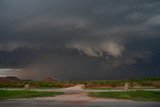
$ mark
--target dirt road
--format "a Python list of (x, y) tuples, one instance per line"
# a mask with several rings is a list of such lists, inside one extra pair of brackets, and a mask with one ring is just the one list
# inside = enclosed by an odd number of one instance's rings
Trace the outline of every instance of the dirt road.
[[(160, 107), (160, 103), (158, 102), (140, 102), (125, 100), (110, 99), (94, 98), (88, 96), (87, 94), (88, 92), (92, 92), (94, 91), (99, 92), (99, 90), (85, 90), (83, 89), (83, 85), (75, 85), (77, 86), (66, 88), (60, 89), (56, 89), (52, 90), (50, 89), (44, 91), (56, 91), (65, 92), (63, 93), (65, 94), (54, 97), (37, 98), (29, 99), (24, 99), (6, 100), (0, 101), (0, 107)], [(119, 91), (124, 91), (122, 90), (116, 90)], [(43, 90), (38, 90), (41, 91)], [(107, 89), (106, 91), (108, 91)]]
[(45, 100), (50, 101), (56, 101), (71, 102), (131, 102), (130, 100), (118, 99), (97, 98), (90, 97), (88, 96), (88, 92), (94, 92), (109, 91), (125, 91), (123, 90), (87, 90), (83, 89), (84, 85), (78, 84), (80, 85), (77, 85), (73, 87), (58, 89), (54, 91), (65, 92), (63, 93), (65, 94), (54, 97), (37, 98), (35, 99), (43, 101)]

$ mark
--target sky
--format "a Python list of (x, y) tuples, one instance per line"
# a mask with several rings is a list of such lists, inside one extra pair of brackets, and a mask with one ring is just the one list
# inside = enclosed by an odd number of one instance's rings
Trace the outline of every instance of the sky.
[[(160, 77), (160, 4), (160, 0), (0, 0), (0, 75), (15, 75), (22, 78), (41, 80), (46, 75), (52, 76), (60, 80), (89, 80), (112, 79), (128, 79), (133, 78), (156, 77)], [(10, 70), (6, 72), (5, 68)], [(16, 69), (23, 69), (17, 71)]]

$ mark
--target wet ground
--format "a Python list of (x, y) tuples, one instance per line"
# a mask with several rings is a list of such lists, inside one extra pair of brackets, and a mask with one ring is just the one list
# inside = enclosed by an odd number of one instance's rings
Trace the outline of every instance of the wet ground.
[(51, 101), (46, 101), (30, 100), (11, 100), (9, 101), (0, 101), (0, 107), (160, 107), (160, 103), (152, 102), (137, 102), (133, 101), (125, 102), (121, 101), (123, 102), (67, 102)]

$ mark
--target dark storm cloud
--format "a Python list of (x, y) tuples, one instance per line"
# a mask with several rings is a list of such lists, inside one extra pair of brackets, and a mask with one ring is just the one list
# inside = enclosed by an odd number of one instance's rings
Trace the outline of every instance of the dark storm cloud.
[[(159, 31), (160, 27), (160, 7), (159, 9), (160, 1), (158, 0), (44, 0), (1, 0), (0, 3), (0, 58), (0, 62), (2, 66), (12, 66), (12, 62), (17, 64), (14, 65), (19, 65), (18, 61), (27, 62), (29, 68), (33, 68), (34, 63), (38, 61), (42, 61), (47, 59), (46, 63), (52, 63), (56, 65), (64, 65), (63, 62), (66, 62), (70, 68), (66, 67), (64, 69), (56, 68), (56, 72), (55, 75), (62, 78), (59, 74), (70, 74), (64, 79), (72, 79), (77, 77), (77, 73), (82, 76), (86, 75), (86, 77), (82, 77), (79, 79), (91, 79), (96, 78), (100, 79), (116, 77), (115, 75), (117, 71), (121, 70), (121, 73), (125, 72), (129, 70), (136, 71), (135, 75), (139, 76), (138, 69), (145, 71), (144, 67), (139, 65), (145, 65), (156, 62), (155, 57), (158, 59), (160, 58), (157, 53), (159, 53), (159, 41), (160, 35)], [(32, 62), (25, 59), (31, 56), (35, 60)], [(151, 64), (149, 67), (157, 69), (153, 72), (153, 76), (158, 68)], [(17, 61), (10, 60), (18, 56), (19, 57)], [(91, 73), (96, 75), (93, 78), (88, 75)], [(127, 73), (126, 77), (133, 76)], [(46, 66), (51, 64), (42, 64)], [(113, 72), (102, 72), (105, 71), (111, 71)], [(154, 47), (158, 47), (154, 51)], [(3, 56), (7, 57), (9, 58), (4, 58)], [(58, 57), (55, 61), (53, 60)]]

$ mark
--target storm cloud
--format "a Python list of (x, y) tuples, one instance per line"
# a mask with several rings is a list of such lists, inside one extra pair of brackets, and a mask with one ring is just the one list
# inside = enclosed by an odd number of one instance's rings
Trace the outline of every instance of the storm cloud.
[(74, 42), (76, 43), (68, 44), (65, 46), (68, 48), (70, 48), (77, 49), (81, 54), (82, 52), (88, 56), (95, 57), (99, 57), (107, 55), (112, 55), (110, 56), (116, 57), (121, 56), (122, 53), (124, 49), (124, 46), (122, 45), (117, 44), (113, 42), (109, 41), (110, 42), (101, 42), (100, 44), (94, 43), (90, 44), (89, 42), (85, 43), (81, 42), (83, 43)]
[[(160, 25), (160, 0), (44, 0), (1, 0), (0, 3), (0, 68), (8, 68), (24, 69), (24, 76), (35, 74), (35, 78), (39, 79), (46, 75), (50, 74), (60, 79), (101, 79), (107, 79), (132, 78), (160, 75), (159, 69), (160, 59), (159, 55), (160, 51), (160, 31), (159, 33)], [(39, 70), (43, 68), (43, 72)], [(121, 75), (125, 73), (127, 75)]]

